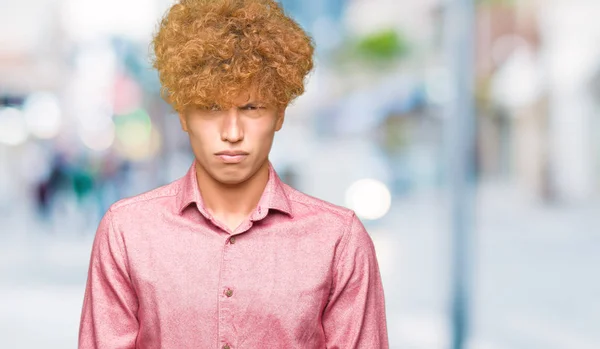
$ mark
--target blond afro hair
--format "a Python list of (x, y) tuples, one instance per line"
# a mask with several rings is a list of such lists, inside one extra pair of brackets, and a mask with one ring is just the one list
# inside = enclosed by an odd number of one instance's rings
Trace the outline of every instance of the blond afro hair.
[(261, 101), (284, 107), (303, 93), (305, 78), (312, 69), (314, 48), (312, 40), (299, 25), (285, 14), (279, 4), (272, 0), (179, 0), (163, 17), (153, 41), (154, 50), (153, 65), (159, 73), (163, 97), (179, 113), (190, 107), (198, 108), (231, 107), (237, 96), (251, 89)]

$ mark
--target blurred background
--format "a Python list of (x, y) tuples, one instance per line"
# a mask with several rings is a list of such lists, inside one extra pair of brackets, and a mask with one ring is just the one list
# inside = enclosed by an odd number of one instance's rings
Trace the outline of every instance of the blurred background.
[[(270, 159), (285, 182), (311, 195), (356, 210), (374, 240), (384, 283), (391, 348), (432, 349), (600, 349), (600, 66), (600, 2), (596, 0), (479, 0), (468, 7), (469, 1), (419, 0), (280, 0), (287, 11), (314, 37), (317, 47), (317, 67), (309, 81), (306, 94), (289, 107), (285, 127), (277, 135)], [(0, 5), (0, 348), (75, 348), (91, 246), (97, 224), (110, 204), (121, 198), (138, 194), (184, 176), (194, 157), (172, 109), (160, 99), (158, 78), (149, 63), (150, 37), (172, 0), (1, 0)]]

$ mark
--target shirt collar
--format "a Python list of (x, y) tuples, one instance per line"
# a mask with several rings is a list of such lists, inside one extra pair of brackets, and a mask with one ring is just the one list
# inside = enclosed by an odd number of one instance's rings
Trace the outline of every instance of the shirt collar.
[[(289, 198), (285, 190), (284, 185), (270, 161), (268, 161), (269, 171), (269, 178), (264, 191), (255, 210), (251, 216), (251, 220), (255, 221), (263, 219), (268, 213), (269, 209), (274, 209), (293, 217)], [(196, 161), (194, 160), (187, 173), (181, 180), (180, 190), (177, 196), (178, 212), (181, 214), (191, 203), (195, 203), (199, 211), (206, 217), (210, 219), (210, 215), (205, 207), (197, 182), (196, 171)]]

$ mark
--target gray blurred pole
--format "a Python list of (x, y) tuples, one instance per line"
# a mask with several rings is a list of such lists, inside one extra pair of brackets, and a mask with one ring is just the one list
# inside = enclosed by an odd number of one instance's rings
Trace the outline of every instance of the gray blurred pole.
[(450, 176), (450, 203), (452, 242), (452, 295), (451, 299), (452, 349), (465, 349), (469, 331), (470, 297), (473, 233), (473, 221), (474, 145), (475, 120), (474, 113), (474, 0), (447, 0), (445, 15), (445, 41), (448, 66), (450, 71), (452, 94), (447, 107), (448, 155), (447, 164)]

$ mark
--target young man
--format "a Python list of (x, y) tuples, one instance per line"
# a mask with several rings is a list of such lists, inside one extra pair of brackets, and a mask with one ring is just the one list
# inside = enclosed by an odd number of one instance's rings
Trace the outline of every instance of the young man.
[(368, 349), (388, 348), (383, 290), (372, 240), (354, 212), (299, 192), (280, 181), (268, 158), (275, 132), (282, 128), (286, 106), (304, 91), (304, 79), (312, 68), (313, 47), (309, 36), (272, 0), (182, 0), (171, 8), (163, 20), (154, 40), (155, 62), (166, 98), (179, 114), (182, 127), (189, 137), (195, 160), (185, 177), (163, 187), (113, 204), (100, 222), (93, 245), (79, 333), (79, 349), (158, 348), (196, 348), (235, 349), (239, 348)]

